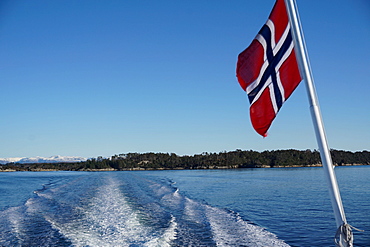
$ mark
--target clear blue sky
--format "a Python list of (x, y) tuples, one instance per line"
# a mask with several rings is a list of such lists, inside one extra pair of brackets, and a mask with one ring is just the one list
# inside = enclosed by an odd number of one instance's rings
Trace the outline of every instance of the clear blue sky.
[[(266, 20), (274, 4), (274, 0), (216, 0), (212, 1), (194, 0), (183, 1), (165, 0), (156, 1), (44, 0), (2, 0), (0, 4), (0, 158), (56, 155), (92, 157), (132, 152), (173, 152), (179, 155), (236, 150), (317, 149), (304, 82), (300, 85), (283, 107), (271, 127), (267, 138), (263, 138), (254, 131), (249, 120), (249, 103), (235, 76), (236, 56), (248, 46)], [(370, 2), (366, 0), (310, 1), (297, 0), (330, 148), (354, 151), (370, 149), (370, 78)]]

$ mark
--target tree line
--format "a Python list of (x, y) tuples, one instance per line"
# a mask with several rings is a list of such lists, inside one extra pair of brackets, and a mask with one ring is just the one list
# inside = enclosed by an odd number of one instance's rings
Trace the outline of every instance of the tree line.
[[(290, 149), (288, 150), (278, 150), (258, 152), (250, 150), (244, 151), (237, 149), (237, 150), (228, 152), (212, 153), (205, 152), (201, 154), (179, 156), (173, 153), (131, 153), (115, 155), (109, 158), (100, 157), (89, 159), (83, 162), (67, 163), (42, 163), (28, 164), (10, 163), (0, 166), (0, 170), (31, 171), (54, 170), (79, 171), (110, 170), (147, 170), (176, 169), (224, 169), (278, 167), (300, 167), (321, 166), (320, 156), (318, 151), (305, 150), (303, 151)], [(339, 150), (331, 150), (332, 159), (334, 164), (338, 166), (349, 165), (370, 165), (370, 151), (364, 151), (354, 152)]]

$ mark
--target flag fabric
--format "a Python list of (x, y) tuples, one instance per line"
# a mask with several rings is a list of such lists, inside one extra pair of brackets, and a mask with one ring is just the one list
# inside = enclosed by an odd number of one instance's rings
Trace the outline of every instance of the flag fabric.
[(239, 54), (237, 64), (236, 73), (239, 83), (248, 96), (250, 103), (250, 116), (253, 127), (260, 135), (266, 137), (268, 130), (281, 107), (301, 81), (301, 78), (296, 58), (291, 30), (284, 0), (277, 0), (268, 19), (248, 48)]

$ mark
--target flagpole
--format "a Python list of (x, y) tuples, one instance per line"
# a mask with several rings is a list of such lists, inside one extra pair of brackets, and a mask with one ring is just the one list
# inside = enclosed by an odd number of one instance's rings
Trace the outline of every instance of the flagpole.
[(352, 244), (353, 238), (351, 230), (347, 223), (338, 186), (330, 153), (330, 150), (328, 145), (323, 123), (319, 106), (315, 87), (313, 81), (312, 71), (311, 70), (302, 30), (298, 15), (297, 7), (294, 0), (284, 0), (286, 5), (293, 34), (293, 38), (295, 45), (295, 50), (301, 74), (305, 82), (310, 106), (311, 114), (315, 130), (318, 145), (323, 166), (329, 186), (329, 191), (337, 227), (340, 232), (340, 238), (338, 246), (353, 246)]

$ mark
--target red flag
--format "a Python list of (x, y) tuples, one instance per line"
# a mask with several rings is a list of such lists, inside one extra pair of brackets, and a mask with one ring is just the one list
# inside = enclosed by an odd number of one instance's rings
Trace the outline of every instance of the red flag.
[(253, 127), (262, 136), (266, 137), (269, 128), (281, 107), (301, 81), (301, 77), (298, 68), (290, 26), (284, 0), (277, 0), (267, 22), (261, 29), (256, 37), (252, 42), (249, 47), (239, 54), (236, 71), (238, 80), (241, 86), (247, 93), (250, 103), (250, 116)]

